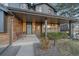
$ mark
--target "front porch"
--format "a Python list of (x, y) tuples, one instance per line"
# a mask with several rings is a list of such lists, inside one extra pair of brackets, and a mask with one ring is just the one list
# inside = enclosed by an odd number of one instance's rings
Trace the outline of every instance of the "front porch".
[(8, 33), (10, 34), (10, 43), (14, 42), (15, 41), (19, 38), (24, 34), (31, 34), (40, 35), (41, 33), (45, 33), (46, 38), (47, 36), (47, 32), (60, 32), (60, 28), (61, 24), (64, 24), (65, 23), (69, 25), (69, 29), (68, 32), (71, 38), (72, 30), (72, 23), (76, 22), (77, 21), (71, 18), (62, 17), (58, 16), (55, 16), (44, 14), (34, 12), (22, 11), (20, 13), (18, 9), (18, 11), (16, 10), (11, 9), (13, 10), (10, 9), (10, 14), (12, 14), (12, 16), (10, 15), (7, 16), (9, 17), (6, 16), (10, 23), (9, 22), (8, 27), (11, 29), (8, 29)]

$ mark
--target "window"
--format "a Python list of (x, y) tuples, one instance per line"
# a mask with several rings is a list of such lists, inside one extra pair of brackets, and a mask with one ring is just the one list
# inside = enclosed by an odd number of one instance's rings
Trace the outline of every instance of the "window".
[(4, 3), (3, 5), (8, 6), (8, 3)]
[(54, 11), (50, 8), (48, 10), (48, 14), (53, 15), (54, 15)]
[(42, 12), (42, 7), (39, 6), (37, 11)]
[(49, 14), (53, 15), (54, 13), (52, 9), (50, 7), (48, 10), (48, 14)]
[(51, 14), (51, 9), (48, 9), (48, 13)]
[(42, 7), (39, 7), (39, 11), (42, 12)]
[(26, 4), (21, 4), (21, 8), (24, 9), (28, 8), (27, 7)]

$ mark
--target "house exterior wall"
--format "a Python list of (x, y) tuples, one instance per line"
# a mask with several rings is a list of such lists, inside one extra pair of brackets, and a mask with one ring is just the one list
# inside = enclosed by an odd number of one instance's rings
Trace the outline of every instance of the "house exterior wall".
[[(23, 25), (22, 21), (17, 19), (16, 17), (8, 15), (5, 15), (5, 18), (2, 20), (6, 21), (6, 22), (5, 26), (2, 27), (5, 27), (6, 32), (0, 32), (0, 48), (0, 53), (9, 45), (13, 42), (17, 40), (18, 38), (22, 36), (23, 30)], [(5, 48), (1, 49), (3, 46)]]
[(4, 11), (0, 10), (0, 32), (4, 32)]
[[(53, 9), (47, 5), (45, 4), (40, 4), (42, 5), (37, 5), (35, 9), (36, 12), (40, 12), (45, 13), (50, 15), (54, 15), (55, 13)], [(26, 3), (4, 3), (5, 6), (17, 8), (29, 10), (34, 11), (32, 8), (28, 9), (28, 4)]]
[(79, 39), (79, 26), (78, 22), (72, 24), (73, 28), (72, 26), (72, 30), (73, 34), (72, 32), (73, 38), (78, 39)]
[(36, 6), (36, 11), (39, 12), (46, 13), (47, 14), (54, 15), (55, 14), (53, 9), (48, 6), (44, 4)]
[[(10, 35), (9, 30), (10, 32), (10, 20), (8, 20), (8, 17), (4, 15), (4, 19), (2, 20), (6, 21), (6, 23), (4, 22), (5, 27), (4, 25), (3, 27), (5, 28), (6, 27), (6, 31), (0, 32), (0, 45), (4, 45), (8, 46), (9, 45)], [(1, 27), (0, 26), (0, 28), (1, 28)]]
[(17, 3), (9, 3), (8, 5), (9, 7), (20, 8), (20, 5)]
[(12, 42), (17, 40), (18, 38), (22, 36), (23, 30), (23, 25), (22, 21), (17, 19), (17, 18), (13, 16), (9, 16), (9, 15), (5, 17), (7, 18), (3, 20), (6, 20), (6, 27), (5, 25), (6, 29), (6, 32), (1, 32), (0, 35), (0, 41), (1, 43), (0, 44), (2, 45), (5, 44), (3, 45), (8, 44), (9, 44), (10, 40), (12, 41)]
[(4, 3), (3, 5), (10, 7), (18, 8), (28, 10), (28, 8), (27, 4), (21, 3)]

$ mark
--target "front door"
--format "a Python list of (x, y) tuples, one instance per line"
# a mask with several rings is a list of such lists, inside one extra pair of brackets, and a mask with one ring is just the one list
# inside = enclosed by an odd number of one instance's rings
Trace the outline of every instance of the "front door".
[(31, 23), (27, 23), (27, 34), (31, 34), (32, 30), (31, 31), (32, 28)]

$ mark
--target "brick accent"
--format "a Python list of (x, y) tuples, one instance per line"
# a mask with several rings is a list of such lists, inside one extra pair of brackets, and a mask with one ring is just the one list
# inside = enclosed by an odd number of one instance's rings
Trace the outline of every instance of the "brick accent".
[(9, 34), (7, 33), (0, 33), (0, 45), (9, 44)]

